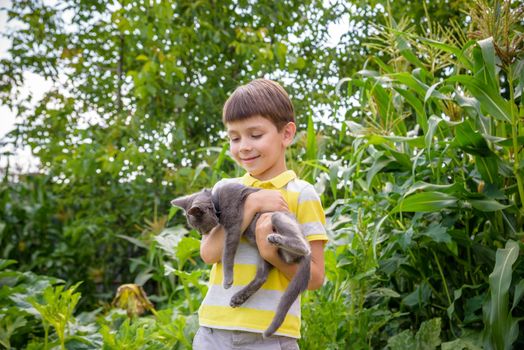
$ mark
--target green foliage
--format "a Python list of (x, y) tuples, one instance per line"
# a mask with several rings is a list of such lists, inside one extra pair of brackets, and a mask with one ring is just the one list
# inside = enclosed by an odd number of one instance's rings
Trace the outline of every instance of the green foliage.
[[(521, 238), (523, 229), (522, 204), (521, 140), (523, 129), (515, 119), (522, 109), (520, 76), (509, 73), (522, 65), (522, 55), (516, 54), (505, 63), (500, 59), (497, 44), (487, 36), (478, 41), (467, 41), (464, 34), (440, 29), (422, 37), (405, 20), (396, 22), (390, 17), (371, 47), (388, 52), (389, 58), (371, 57), (365, 69), (345, 80), (349, 105), (345, 126), (346, 138), (338, 137), (340, 157), (337, 161), (336, 209), (329, 211), (331, 231), (334, 239), (330, 248), (338, 253), (334, 260), (326, 254), (326, 265), (335, 264), (338, 271), (351, 266), (342, 289), (347, 294), (337, 303), (345, 306), (346, 320), (337, 323), (337, 329), (346, 329), (345, 340), (338, 340), (337, 347), (353, 345), (359, 348), (382, 348), (387, 345), (414, 349), (424, 347), (412, 330), (425, 329), (427, 320), (443, 320), (429, 327), (435, 330), (427, 348), (436, 348), (442, 340), (442, 348), (479, 348), (483, 338), (485, 348), (513, 347), (524, 342), (518, 331), (522, 310), (517, 306), (510, 308), (508, 299), (513, 290), (517, 301), (521, 298), (522, 261), (520, 256), (506, 268), (504, 277), (497, 266), (499, 248)], [(505, 281), (504, 295), (493, 294), (493, 276)], [(365, 312), (372, 309), (388, 320), (382, 324)], [(364, 246), (355, 251), (354, 242), (370, 242), (371, 255)], [(314, 329), (315, 315), (305, 321), (308, 330)], [(333, 189), (332, 176), (327, 170), (323, 179)], [(327, 268), (328, 286), (338, 279)], [(498, 306), (483, 307), (484, 301), (494, 298)], [(388, 290), (387, 297), (377, 298), (376, 290)], [(510, 23), (507, 30), (520, 36), (517, 27)], [(330, 289), (320, 291), (332, 298)], [(367, 230), (362, 230), (362, 222), (366, 222)], [(355, 260), (354, 265), (340, 263)], [(363, 282), (355, 283), (364, 275)]]
[(74, 292), (80, 283), (79, 283), (64, 291), (64, 286), (51, 287), (51, 285), (45, 289), (41, 298), (34, 297), (30, 297), (26, 300), (39, 312), (42, 321), (45, 333), (45, 345), (47, 348), (49, 326), (51, 325), (54, 329), (59, 339), (60, 345), (62, 349), (65, 349), (65, 341), (70, 322), (74, 322), (73, 315), (74, 310), (80, 298), (80, 294)]
[(80, 294), (75, 292), (78, 284), (66, 289), (61, 285), (52, 287), (60, 281), (48, 277), (35, 275), (29, 272), (23, 273), (6, 269), (15, 262), (11, 260), (0, 260), (0, 313), (1, 317), (0, 328), (0, 344), (7, 348), (48, 349), (57, 347), (71, 349), (129, 349), (191, 349), (191, 340), (198, 327), (196, 314), (187, 312), (187, 308), (174, 304), (172, 308), (160, 310), (153, 317), (147, 316), (129, 319), (124, 310), (115, 309), (101, 314), (101, 310), (74, 315), (74, 310), (80, 298)]
[[(325, 47), (328, 26), (342, 10), (339, 6), (325, 7), (322, 1), (290, 2), (201, 1), (123, 2), (62, 1), (52, 5), (37, 0), (13, 3), (6, 13), (14, 28), (6, 33), (11, 42), (10, 57), (0, 61), (1, 82), (0, 101), (16, 110), (20, 122), (8, 139), (17, 146), (28, 145), (40, 162), (42, 175), (22, 176), (18, 184), (3, 183), (0, 215), (5, 225), (0, 241), (4, 256), (17, 260), (22, 268), (77, 281), (84, 281), (79, 290), (87, 297), (80, 306), (103, 304), (109, 300), (115, 284), (129, 283), (138, 272), (146, 290), (158, 292), (167, 301), (174, 285), (164, 285), (161, 274), (135, 269), (136, 265), (126, 263), (144, 252), (124, 236), (146, 241), (137, 228), (162, 219), (171, 198), (209, 185), (218, 178), (236, 171), (221, 138), (221, 108), (229, 93), (238, 85), (260, 76), (281, 80), (292, 76), (297, 83), (285, 86), (294, 97), (299, 124), (306, 124), (306, 116), (317, 106), (331, 100), (324, 92), (334, 90), (327, 78), (337, 70), (331, 63), (335, 50)], [(19, 99), (24, 71), (32, 71), (56, 83), (41, 100)], [(313, 85), (320, 93), (310, 94)], [(155, 276), (151, 279), (144, 278), (148, 272)], [(40, 249), (39, 240), (46, 240)]]
[[(8, 18), (23, 25), (10, 33), (12, 59), (0, 60), (0, 99), (17, 110), (20, 123), (10, 137), (15, 145), (29, 145), (42, 164), (41, 173), (14, 176), (8, 166), (0, 190), (0, 256), (19, 261), (18, 271), (8, 269), (13, 260), (0, 260), (0, 344), (7, 348), (41, 349), (45, 347), (187, 349), (196, 329), (196, 310), (207, 290), (208, 268), (198, 259), (199, 235), (182, 227), (169, 199), (208, 186), (224, 176), (240, 175), (220, 137), (220, 109), (229, 92), (239, 84), (262, 75), (282, 81), (295, 102), (299, 131), (287, 164), (317, 187), (327, 208), (326, 286), (303, 297), (303, 338), (299, 341), (303, 349), (384, 348), (501, 349), (522, 347), (524, 339), (519, 329), (524, 310), (519, 302), (524, 292), (522, 256), (524, 183), (522, 170), (524, 65), (522, 47), (522, 7), (513, 1), (475, 2), (467, 19), (462, 13), (469, 1), (428, 2), (382, 1), (336, 3), (328, 9), (322, 1), (294, 2), (126, 2), (111, 4), (89, 1), (61, 2), (51, 6), (39, 1), (14, 2)], [(116, 285), (133, 281), (144, 288), (157, 305), (158, 314), (128, 320), (124, 312), (107, 309)], [(24, 71), (31, 70), (57, 83), (40, 101), (18, 99)], [(351, 10), (351, 29), (334, 48), (326, 47), (327, 25), (347, 12)], [(61, 280), (40, 276), (36, 272), (83, 284), (66, 288)], [(316, 116), (325, 111), (330, 123), (322, 124)], [(89, 313), (72, 313), (77, 301), (79, 310), (96, 310)], [(334, 77), (345, 77), (334, 89)], [(404, 19), (395, 18), (397, 13), (410, 14)]]

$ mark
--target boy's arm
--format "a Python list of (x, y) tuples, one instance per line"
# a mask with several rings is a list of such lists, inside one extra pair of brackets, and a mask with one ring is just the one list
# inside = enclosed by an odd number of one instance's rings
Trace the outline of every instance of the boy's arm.
[[(257, 212), (266, 211), (289, 211), (287, 204), (279, 191), (273, 190), (262, 190), (249, 194), (244, 205), (244, 210), (241, 228), (241, 232), (245, 231), (251, 222)], [(224, 228), (220, 225), (218, 225), (207, 234), (203, 235), (201, 240), (200, 253), (202, 260), (207, 264), (212, 264), (221, 261), (224, 242)]]
[[(298, 268), (298, 264), (289, 264), (283, 261), (278, 254), (276, 247), (267, 241), (267, 236), (273, 232), (273, 227), (271, 221), (271, 213), (266, 213), (261, 215), (257, 222), (256, 233), (257, 245), (262, 258), (270, 263), (279, 270), (290, 280), (293, 278)], [(308, 289), (311, 290), (319, 289), (323, 285), (325, 272), (324, 257), (324, 241), (318, 240), (310, 242), (311, 252), (311, 269), (310, 280), (308, 285)]]

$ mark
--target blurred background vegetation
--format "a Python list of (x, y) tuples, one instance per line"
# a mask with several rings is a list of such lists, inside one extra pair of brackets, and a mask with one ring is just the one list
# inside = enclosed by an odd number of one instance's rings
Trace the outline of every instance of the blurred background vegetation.
[[(169, 207), (170, 198), (209, 187), (220, 178), (242, 174), (229, 155), (221, 121), (221, 106), (235, 87), (260, 76), (280, 81), (294, 101), (300, 131), (289, 154), (289, 166), (317, 187), (327, 212), (330, 241), (326, 248), (326, 284), (321, 290), (307, 293), (303, 300), (303, 349), (387, 348), (508, 349), (524, 345), (518, 322), (524, 315), (520, 300), (524, 292), (522, 248), (524, 211), (522, 96), (524, 81), (524, 5), (517, 1), (235, 1), (74, 1), (16, 1), (3, 10), (8, 16), (9, 58), (0, 59), (0, 100), (17, 114), (17, 127), (2, 140), (4, 165), (0, 187), (0, 344), (6, 348), (72, 348), (141, 349), (189, 348), (196, 326), (195, 312), (205, 292), (208, 269), (198, 257), (199, 235), (186, 229), (182, 215)], [(110, 307), (118, 286), (133, 283), (142, 287), (156, 307), (146, 303), (140, 309), (151, 313), (141, 317)], [(40, 164), (37, 173), (19, 173), (6, 147), (29, 147)], [(32, 72), (54, 83), (41, 100), (23, 94), (25, 72)], [(345, 32), (338, 43), (329, 41), (329, 29), (344, 22)], [(125, 293), (114, 306), (129, 297)]]

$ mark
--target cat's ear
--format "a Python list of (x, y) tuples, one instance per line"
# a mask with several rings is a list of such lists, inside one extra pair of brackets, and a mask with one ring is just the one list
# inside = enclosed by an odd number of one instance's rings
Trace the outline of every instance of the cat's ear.
[(193, 201), (194, 195), (187, 195), (189, 196), (185, 196), (177, 198), (171, 201), (171, 204), (174, 206), (179, 207), (187, 211), (191, 205)]
[(198, 217), (202, 216), (204, 214), (203, 210), (199, 207), (198, 206), (194, 206), (187, 210), (187, 212), (188, 214), (193, 216)]

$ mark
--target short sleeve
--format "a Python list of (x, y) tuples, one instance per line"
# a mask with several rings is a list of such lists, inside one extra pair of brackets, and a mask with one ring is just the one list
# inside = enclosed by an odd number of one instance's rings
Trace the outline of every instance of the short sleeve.
[(308, 241), (322, 240), (327, 241), (328, 239), (325, 228), (325, 216), (320, 199), (318, 195), (312, 186), (309, 184), (299, 193), (297, 208), (297, 220), (305, 236)]

